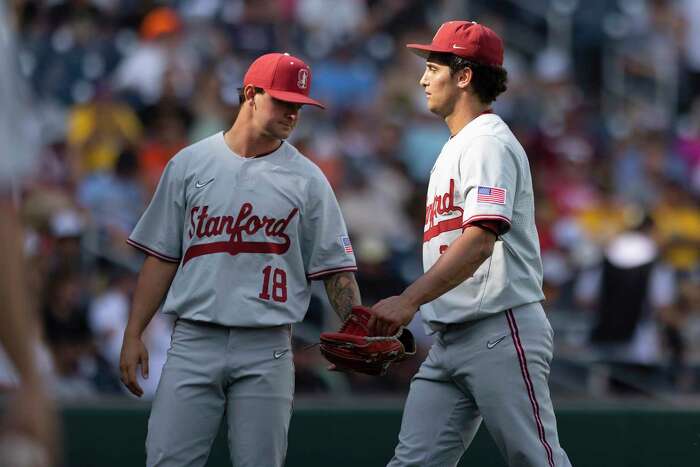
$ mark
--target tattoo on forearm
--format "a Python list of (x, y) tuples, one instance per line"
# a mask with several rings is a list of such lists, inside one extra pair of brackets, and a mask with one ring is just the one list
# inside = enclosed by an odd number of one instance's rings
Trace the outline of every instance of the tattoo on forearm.
[(361, 304), (361, 298), (359, 289), (353, 272), (344, 272), (335, 274), (325, 280), (325, 287), (329, 300), (335, 311), (343, 321), (348, 316), (351, 310), (352, 306), (356, 306)]

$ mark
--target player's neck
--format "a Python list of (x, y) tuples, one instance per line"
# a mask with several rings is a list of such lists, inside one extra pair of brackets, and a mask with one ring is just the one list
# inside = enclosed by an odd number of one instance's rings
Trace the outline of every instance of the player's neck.
[(224, 133), (224, 139), (227, 145), (233, 152), (242, 157), (251, 158), (255, 157), (275, 151), (281, 145), (281, 140), (276, 138), (263, 136), (248, 123), (244, 122), (240, 119), (236, 120), (230, 129)]
[(491, 112), (490, 105), (481, 103), (480, 101), (474, 100), (458, 102), (451, 114), (445, 117), (445, 121), (450, 131), (452, 137), (455, 135), (469, 123), (480, 115)]

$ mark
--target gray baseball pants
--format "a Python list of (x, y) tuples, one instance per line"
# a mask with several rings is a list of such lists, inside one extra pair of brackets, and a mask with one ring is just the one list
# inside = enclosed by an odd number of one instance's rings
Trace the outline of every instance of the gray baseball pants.
[(147, 467), (199, 467), (205, 465), (224, 413), (228, 424), (228, 440), (232, 464), (236, 467), (282, 466), (286, 455), (288, 429), (291, 416), (294, 387), (294, 375), (289, 326), (262, 328), (233, 328), (179, 319), (174, 326), (171, 344), (150, 414), (146, 444)]
[(537, 303), (522, 306), (477, 321), (439, 327), (436, 338), (427, 358), (413, 379), (405, 406), (399, 439), (390, 467), (455, 467), (473, 439), (483, 421), (509, 466), (568, 467), (571, 463), (559, 443), (556, 422), (547, 383), (552, 355), (553, 331), (541, 305)]

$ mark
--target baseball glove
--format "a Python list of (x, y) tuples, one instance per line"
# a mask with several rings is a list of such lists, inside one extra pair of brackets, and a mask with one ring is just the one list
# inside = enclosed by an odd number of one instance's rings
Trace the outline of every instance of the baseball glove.
[(327, 332), (321, 334), (320, 349), (325, 358), (335, 366), (333, 369), (341, 371), (351, 371), (373, 375), (383, 375), (392, 363), (404, 360), (415, 354), (416, 349), (414, 337), (408, 329), (403, 328), (395, 336), (370, 336), (368, 327), (371, 311), (365, 307), (352, 307), (351, 313), (338, 332)]

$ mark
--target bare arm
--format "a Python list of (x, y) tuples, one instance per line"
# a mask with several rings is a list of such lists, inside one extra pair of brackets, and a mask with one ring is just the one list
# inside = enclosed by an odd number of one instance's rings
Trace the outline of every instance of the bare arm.
[(8, 203), (2, 202), (0, 209), (1, 220), (0, 225), (0, 301), (3, 305), (3, 324), (0, 328), (0, 341), (17, 371), (23, 385), (33, 385), (39, 381), (33, 355), (30, 311), (27, 294), (22, 243), (22, 229), (17, 214), (12, 206)]
[(36, 323), (30, 307), (25, 280), (25, 266), (22, 244), (22, 226), (16, 211), (10, 203), (0, 201), (0, 286), (0, 314), (2, 321), (0, 328), (0, 342), (16, 370), (20, 380), (20, 386), (15, 399), (8, 405), (6, 418), (4, 422), (10, 429), (24, 432), (39, 441), (51, 459), (57, 455), (58, 443), (58, 425), (54, 405), (47, 395), (35, 359), (33, 346), (35, 342), (36, 330)]
[(432, 267), (405, 290), (401, 295), (385, 299), (376, 304), (372, 309), (375, 316), (370, 320), (370, 327), (376, 335), (394, 335), (400, 327), (409, 323), (421, 305), (437, 298), (455, 287), (473, 275), (480, 265), (491, 256), (496, 239), (495, 235), (491, 232), (477, 227), (471, 227), (466, 229), (460, 237), (452, 243), (446, 251)]
[(358, 285), (355, 276), (353, 272), (340, 272), (327, 277), (324, 281), (325, 288), (330, 302), (340, 319), (344, 321), (350, 313), (352, 307), (361, 305), (361, 297)]
[(423, 304), (431, 301), (449, 291), (472, 276), (482, 263), (491, 256), (496, 239), (496, 235), (477, 227), (466, 228), (462, 235), (453, 243), (430, 269), (403, 292), (407, 299), (418, 307)]
[(121, 380), (131, 392), (140, 397), (144, 393), (137, 381), (136, 376), (137, 367), (141, 365), (142, 376), (148, 378), (148, 352), (141, 339), (141, 335), (157, 311), (169, 288), (179, 265), (175, 263), (161, 260), (152, 256), (147, 256), (139, 275), (128, 322), (124, 335), (120, 361)]

